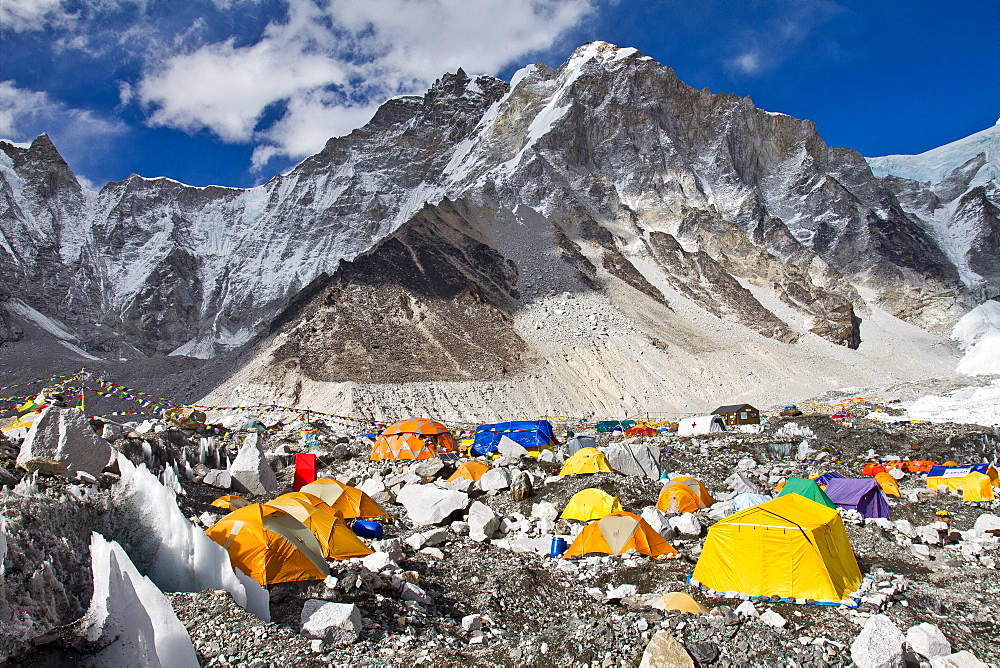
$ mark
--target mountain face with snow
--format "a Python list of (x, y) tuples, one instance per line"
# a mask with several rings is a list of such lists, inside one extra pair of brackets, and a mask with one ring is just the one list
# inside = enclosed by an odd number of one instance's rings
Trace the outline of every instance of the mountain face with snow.
[(994, 126), (965, 138), (918, 155), (895, 155), (867, 159), (873, 172), (898, 199), (906, 212), (921, 223), (946, 254), (959, 272), (961, 279), (972, 292), (982, 297), (1000, 296), (1000, 201), (1000, 121)]
[(988, 242), (958, 255), (941, 229), (959, 225), (996, 241), (995, 176), (982, 180), (969, 162), (952, 189), (927, 184), (874, 173), (856, 151), (827, 147), (811, 122), (758, 110), (749, 99), (691, 89), (667, 68), (635, 51), (597, 42), (581, 47), (557, 70), (539, 63), (520, 70), (509, 84), (489, 76), (445, 75), (424, 95), (389, 99), (365, 127), (329, 141), (322, 151), (256, 189), (194, 188), (166, 179), (131, 177), (94, 193), (83, 189), (46, 136), (23, 148), (0, 142), (0, 291), (0, 337), (16, 348), (40, 331), (58, 339), (69, 354), (101, 358), (238, 355), (240, 366), (213, 396), (223, 401), (290, 401), (351, 412), (401, 408), (468, 417), (517, 412), (675, 410), (770, 394), (779, 397), (917, 372), (877, 350), (882, 342), (920, 360), (920, 373), (946, 372), (955, 362), (938, 337), (974, 306), (989, 262), (1000, 255)]

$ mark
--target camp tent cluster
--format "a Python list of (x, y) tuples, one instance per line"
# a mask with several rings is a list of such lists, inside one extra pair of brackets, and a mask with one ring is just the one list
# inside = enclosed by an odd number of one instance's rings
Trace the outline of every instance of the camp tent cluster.
[(388, 514), (370, 497), (362, 491), (331, 479), (319, 479), (298, 491), (284, 494), (264, 504), (252, 504), (238, 495), (227, 495), (215, 500), (212, 506), (232, 511), (205, 531), (207, 535), (226, 549), (234, 566), (263, 585), (323, 579), (330, 573), (326, 560), (342, 560), (366, 556), (374, 552), (355, 535), (345, 520), (365, 518), (388, 518)]

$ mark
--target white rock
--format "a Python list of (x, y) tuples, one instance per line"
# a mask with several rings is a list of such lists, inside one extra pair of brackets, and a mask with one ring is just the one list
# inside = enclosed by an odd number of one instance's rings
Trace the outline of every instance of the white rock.
[(547, 449), (542, 449), (538, 457), (538, 462), (553, 463), (557, 460), (556, 459), (554, 451)]
[(642, 510), (641, 516), (660, 536), (667, 540), (673, 539), (676, 535), (676, 531), (670, 523), (665, 515), (654, 506), (648, 506)]
[(796, 453), (796, 459), (801, 460), (805, 460), (811, 458), (811, 455), (816, 451), (811, 446), (809, 440), (802, 440), (798, 446)]
[(692, 536), (690, 537), (700, 536), (701, 532), (702, 526), (698, 519), (691, 513), (684, 513), (678, 516), (672, 516), (668, 518), (670, 525), (675, 528), (678, 533), (683, 536)]
[(531, 513), (531, 517), (534, 518), (554, 521), (559, 517), (559, 511), (553, 503), (546, 501), (541, 501), (532, 505)]
[(918, 538), (924, 543), (928, 545), (941, 545), (941, 538), (937, 529), (930, 525), (925, 525), (916, 528), (915, 530)]
[(352, 643), (359, 637), (362, 626), (362, 619), (360, 609), (354, 604), (329, 602), (317, 599), (310, 599), (304, 603), (301, 614), (301, 635), (307, 638), (320, 640), (327, 644), (336, 645), (344, 645)]
[(404, 506), (411, 521), (416, 525), (431, 525), (443, 523), (453, 512), (467, 508), (469, 503), (469, 496), (462, 492), (441, 489), (432, 485), (410, 484), (402, 488), (397, 495), (397, 501)]
[(416, 533), (406, 538), (404, 542), (416, 552), (426, 545), (426, 540), (422, 534)]
[(968, 651), (964, 650), (945, 656), (935, 657), (930, 659), (931, 668), (989, 668), (989, 665), (979, 660), (976, 655)]
[(901, 534), (909, 538), (913, 538), (917, 535), (914, 527), (910, 521), (905, 519), (900, 519), (893, 523), (896, 530)]
[(737, 465), (737, 469), (743, 471), (750, 471), (754, 469), (757, 465), (755, 460), (751, 458), (743, 458), (738, 461)]
[(361, 562), (364, 567), (373, 572), (401, 570), (400, 566), (394, 561), (388, 553), (384, 552), (375, 552), (362, 558)]
[(517, 458), (528, 455), (528, 451), (522, 446), (508, 437), (504, 435), (500, 439), (497, 445), (498, 451), (504, 456)]
[(929, 560), (931, 556), (929, 546), (922, 544), (910, 544), (908, 547), (911, 554), (922, 560)]
[(778, 628), (784, 627), (787, 622), (787, 620), (775, 611), (771, 610), (767, 610), (759, 615), (760, 621), (771, 626)]
[(625, 598), (634, 596), (637, 591), (637, 585), (625, 583), (613, 588), (608, 589), (604, 596), (604, 600), (609, 601), (620, 600)]
[(950, 643), (938, 627), (926, 622), (908, 628), (906, 635), (906, 641), (914, 652), (928, 658), (947, 655), (953, 653)]
[(468, 521), (469, 527), (469, 537), (473, 540), (480, 542), (490, 539), (500, 526), (500, 519), (494, 511), (488, 506), (478, 501), (474, 501), (469, 509)]
[(851, 658), (859, 668), (898, 668), (903, 666), (904, 651), (903, 646), (905, 639), (904, 635), (896, 626), (888, 616), (881, 614), (875, 614), (867, 619), (862, 630), (851, 645)]
[(902, 480), (906, 475), (904, 471), (900, 468), (894, 468), (888, 471), (890, 476), (897, 480)]
[(251, 433), (245, 440), (236, 457), (229, 467), (229, 471), (235, 488), (243, 492), (255, 495), (270, 495), (277, 491), (277, 481), (274, 471), (268, 463), (257, 433)]
[(744, 475), (740, 472), (736, 472), (731, 475), (725, 480), (725, 484), (737, 494), (748, 493), (758, 494), (759, 490), (757, 486)]
[(432, 603), (431, 597), (421, 587), (409, 582), (403, 582), (400, 589), (400, 597), (403, 601), (408, 600), (423, 604), (428, 604)]
[(17, 467), (36, 457), (44, 457), (58, 461), (65, 465), (67, 477), (75, 477), (78, 472), (86, 472), (98, 476), (111, 461), (114, 452), (111, 444), (97, 435), (91, 427), (87, 415), (75, 408), (48, 407), (43, 409), (30, 428), (20, 448), (16, 461)]
[(493, 468), (483, 474), (478, 483), (479, 489), (485, 492), (495, 490), (500, 490), (509, 488), (511, 481), (510, 476), (506, 469), (500, 468)]
[(471, 614), (462, 618), (461, 623), (463, 630), (467, 632), (478, 631), (482, 628), (482, 617), (478, 614)]
[(440, 560), (444, 560), (445, 556), (444, 552), (440, 549), (436, 547), (425, 547), (419, 551), (420, 553), (431, 557)]
[(1000, 518), (996, 515), (988, 513), (984, 513), (978, 516), (974, 524), (974, 529), (978, 531), (983, 532), (994, 530), (1000, 530)]
[(232, 486), (232, 478), (228, 470), (222, 469), (212, 469), (204, 477), (203, 482), (208, 485), (221, 489), (230, 489)]
[(430, 546), (434, 546), (439, 545), (445, 542), (449, 539), (449, 532), (447, 528), (437, 528), (423, 532), (424, 544)]
[(760, 614), (752, 602), (748, 600), (744, 600), (735, 610), (735, 614), (741, 615), (750, 618), (759, 618)]

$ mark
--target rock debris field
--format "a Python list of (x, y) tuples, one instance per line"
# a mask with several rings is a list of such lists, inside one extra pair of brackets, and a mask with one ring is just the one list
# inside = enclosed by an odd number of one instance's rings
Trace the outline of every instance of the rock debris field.
[[(0, 658), (11, 665), (124, 665), (141, 659), (149, 665), (266, 666), (851, 666), (995, 666), (1000, 646), (999, 501), (965, 502), (960, 495), (929, 488), (919, 473), (899, 478), (900, 498), (890, 497), (891, 518), (863, 520), (855, 511), (839, 510), (863, 578), (855, 607), (727, 597), (689, 582), (711, 525), (730, 514), (735, 472), (765, 495), (787, 478), (835, 471), (858, 478), (865, 462), (915, 458), (970, 463), (995, 459), (1000, 439), (995, 429), (963, 424), (891, 423), (853, 416), (839, 421), (817, 413), (766, 420), (757, 433), (724, 432), (697, 437), (627, 437), (594, 433), (585, 423), (566, 424), (578, 434), (592, 434), (614, 463), (625, 452), (655, 453), (613, 472), (558, 477), (566, 453), (560, 449), (537, 458), (510, 453), (489, 462), (494, 470), (482, 481), (445, 482), (460, 461), (368, 461), (372, 442), (343, 426), (261, 414), (265, 425), (290, 420), (265, 432), (214, 436), (159, 420), (119, 424), (93, 419), (88, 426), (113, 446), (116, 471), (65, 471), (36, 459), (25, 466), (21, 439), (0, 441)], [(369, 557), (331, 562), (326, 580), (278, 584), (263, 592), (250, 578), (234, 576), (227, 560), (204, 548), (204, 532), (225, 514), (210, 503), (222, 494), (240, 493), (254, 503), (291, 491), (295, 453), (307, 451), (299, 432), (314, 428), (320, 475), (363, 489), (392, 516)], [(553, 535), (571, 541), (586, 523), (558, 518), (572, 496), (589, 487), (617, 496), (624, 509), (644, 517), (680, 554), (661, 560), (633, 553), (567, 559), (548, 556)], [(694, 476), (707, 487), (716, 504), (689, 514), (663, 514), (655, 509), (664, 474)], [(670, 592), (687, 592), (706, 612), (698, 614), (651, 607), (654, 597)], [(228, 466), (249, 438), (275, 475)], [(245, 414), (208, 418), (231, 428), (247, 419)], [(143, 592), (140, 580), (164, 592), (162, 606)], [(933, 525), (943, 509), (951, 515), (948, 528)], [(851, 411), (861, 414), (889, 406), (865, 405)], [(128, 636), (146, 623), (151, 633)], [(73, 459), (71, 444), (60, 452)]]

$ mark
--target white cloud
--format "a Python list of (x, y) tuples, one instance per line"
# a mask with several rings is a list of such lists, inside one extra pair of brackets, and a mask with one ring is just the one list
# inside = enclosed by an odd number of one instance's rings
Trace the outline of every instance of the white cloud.
[[(301, 157), (320, 149), (329, 137), (345, 133), (365, 122), (384, 99), (398, 93), (421, 92), (442, 73), (462, 67), (471, 73), (493, 73), (551, 45), (595, 10), (594, 0), (370, 0), (361, 3), (354, 0), (288, 0), (288, 17), (268, 25), (258, 41), (244, 46), (229, 40), (168, 56), (147, 70), (134, 93), (150, 111), (149, 123), (190, 131), (209, 130), (228, 142), (255, 142), (254, 167), (259, 168), (275, 155)], [(265, 128), (258, 125), (279, 109), (278, 119)]]
[(3, 0), (0, 4), (0, 26), (6, 27), (18, 32), (23, 32), (42, 29), (55, 17), (60, 15), (61, 0)]
[(20, 141), (29, 140), (44, 132), (50, 134), (60, 147), (72, 151), (76, 147), (82, 147), (95, 140), (123, 132), (127, 128), (119, 121), (100, 118), (88, 110), (73, 108), (56, 101), (52, 101), (46, 93), (18, 88), (12, 81), (0, 81), (0, 135)]
[(762, 65), (760, 52), (752, 51), (743, 54), (731, 60), (729, 65), (747, 74), (754, 74), (761, 70)]

